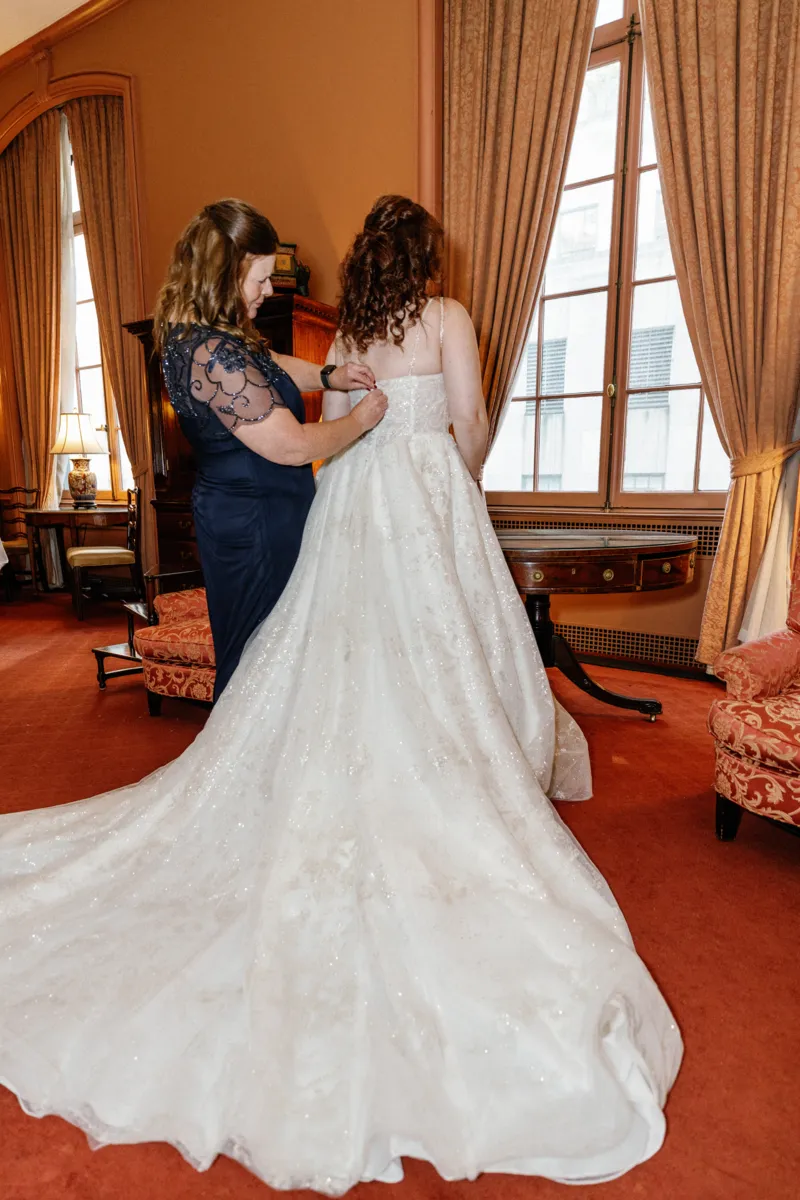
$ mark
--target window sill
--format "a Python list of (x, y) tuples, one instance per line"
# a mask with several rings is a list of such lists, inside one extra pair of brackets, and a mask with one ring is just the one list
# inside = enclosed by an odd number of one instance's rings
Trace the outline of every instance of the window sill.
[(486, 498), (490, 516), (519, 518), (529, 516), (539, 519), (546, 517), (562, 520), (566, 518), (581, 520), (590, 519), (599, 523), (618, 523), (622, 521), (635, 522), (645, 520), (683, 523), (700, 520), (721, 525), (725, 509), (693, 508), (686, 507), (636, 508), (628, 506), (608, 509), (595, 507), (570, 505), (546, 506), (522, 502), (515, 504), (507, 501), (493, 502), (491, 493), (487, 493)]

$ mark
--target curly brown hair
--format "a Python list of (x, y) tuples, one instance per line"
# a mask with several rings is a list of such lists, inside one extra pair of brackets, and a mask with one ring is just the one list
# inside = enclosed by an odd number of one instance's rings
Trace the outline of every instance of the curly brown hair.
[(339, 309), (339, 328), (346, 346), (363, 353), (372, 342), (392, 340), (398, 346), (402, 344), (405, 331), (404, 322), (418, 320), (425, 305), (428, 283), (440, 281), (443, 255), (443, 231), (439, 221), (420, 205), (403, 196), (386, 194), (376, 201), (340, 268), (341, 295)]
[(252, 206), (238, 199), (224, 199), (207, 206), (190, 221), (176, 244), (166, 278), (156, 302), (153, 326), (154, 341), (158, 352), (162, 353), (170, 330), (180, 324), (188, 335), (190, 325), (205, 325), (233, 334), (255, 348), (262, 344), (247, 313), (240, 289), (248, 258), (274, 255), (278, 242), (277, 232), (267, 218)]

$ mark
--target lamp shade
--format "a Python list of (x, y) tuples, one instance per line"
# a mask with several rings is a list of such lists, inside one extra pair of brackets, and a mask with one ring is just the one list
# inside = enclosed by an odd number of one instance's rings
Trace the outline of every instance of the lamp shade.
[(66, 454), (86, 456), (96, 454), (108, 454), (109, 450), (100, 443), (90, 415), (74, 412), (61, 414), (57, 437), (50, 451), (53, 454)]

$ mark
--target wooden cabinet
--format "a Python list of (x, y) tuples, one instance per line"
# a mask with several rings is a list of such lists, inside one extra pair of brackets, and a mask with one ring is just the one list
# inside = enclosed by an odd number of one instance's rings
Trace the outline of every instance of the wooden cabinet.
[[(165, 389), (158, 357), (154, 354), (151, 318), (127, 324), (125, 328), (142, 343), (145, 358), (155, 489), (155, 501), (159, 562), (172, 566), (192, 566), (198, 563), (191, 511), (191, 496), (195, 475), (195, 463), (192, 448), (183, 435)], [(336, 308), (290, 292), (265, 299), (255, 324), (275, 353), (290, 355), (323, 364), (336, 329)], [(304, 393), (307, 421), (318, 421), (321, 414), (322, 392)]]

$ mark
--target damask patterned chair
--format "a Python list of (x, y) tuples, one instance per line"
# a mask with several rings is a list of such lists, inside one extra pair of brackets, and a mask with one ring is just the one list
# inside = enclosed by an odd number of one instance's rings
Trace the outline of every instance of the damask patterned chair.
[(208, 702), (212, 702), (215, 677), (215, 660), (205, 592), (203, 587), (157, 595), (153, 603), (157, 623), (140, 628), (134, 635), (134, 645), (141, 657), (149, 711), (152, 716), (159, 716), (163, 696), (179, 697)]
[(716, 829), (721, 841), (735, 838), (744, 809), (791, 826), (800, 834), (800, 551), (797, 552), (786, 629), (723, 652), (713, 664), (714, 673), (726, 682), (726, 696), (714, 702), (709, 715), (709, 728), (715, 742)]

